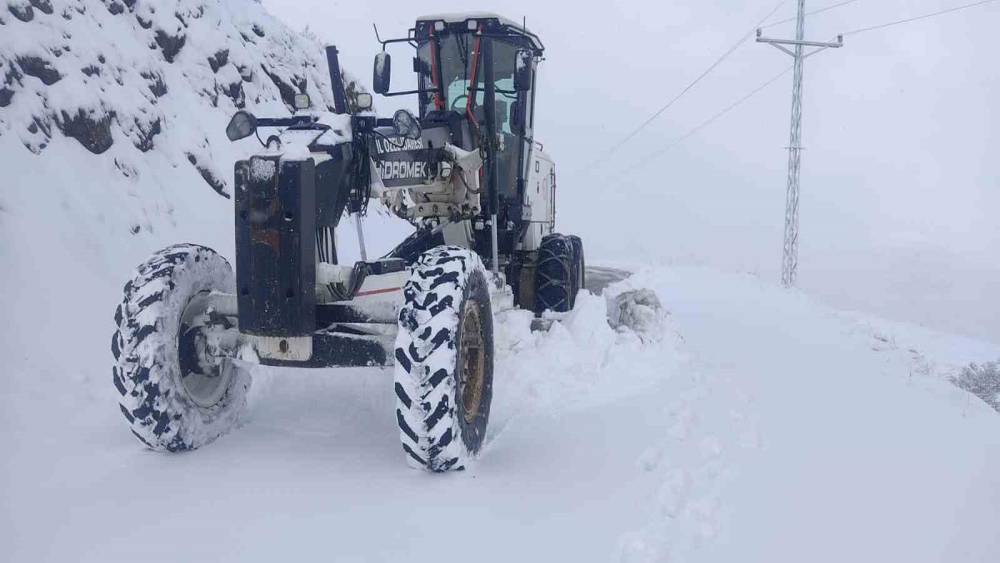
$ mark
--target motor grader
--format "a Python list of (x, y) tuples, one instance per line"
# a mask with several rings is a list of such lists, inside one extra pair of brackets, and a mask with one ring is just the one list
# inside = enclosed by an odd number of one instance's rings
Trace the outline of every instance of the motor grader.
[[(348, 103), (336, 48), (327, 48), (335, 112), (313, 110), (307, 96), (298, 96), (293, 115), (266, 119), (241, 110), (232, 119), (226, 131), (231, 141), (266, 132), (260, 152), (235, 164), (235, 268), (214, 250), (193, 244), (174, 245), (154, 254), (125, 285), (112, 342), (114, 383), (120, 395), (120, 408), (136, 438), (153, 450), (180, 451), (204, 446), (232, 428), (245, 406), (252, 364), (291, 367), (393, 366), (396, 420), (406, 458), (412, 465), (434, 471), (462, 469), (480, 449), (486, 434), (494, 382), (493, 320), (497, 312), (517, 307), (537, 313), (570, 311), (585, 277), (581, 238), (555, 233), (556, 167), (535, 136), (535, 94), (544, 45), (527, 27), (490, 13), (420, 17), (405, 37), (383, 40), (373, 68), (373, 90), (383, 96), (415, 96), (417, 111), (399, 110), (389, 119), (373, 113), (371, 94), (361, 92)], [(371, 200), (412, 223), (414, 232), (382, 257), (368, 259), (362, 219)], [(412, 48), (416, 89), (391, 91), (391, 49)], [(357, 228), (362, 260), (349, 264), (339, 262), (338, 231), (346, 217)]]

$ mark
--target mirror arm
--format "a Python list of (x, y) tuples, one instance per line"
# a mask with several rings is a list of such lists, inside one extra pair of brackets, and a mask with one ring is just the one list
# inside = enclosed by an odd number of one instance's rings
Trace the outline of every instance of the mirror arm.
[(256, 123), (257, 127), (286, 127), (300, 125), (308, 125), (317, 121), (316, 116), (305, 115), (297, 116), (277, 118), (256, 118)]
[(394, 96), (406, 95), (417, 94), (422, 94), (433, 93), (437, 90), (416, 89), (418, 90), (412, 90), (396, 92), (388, 92), (380, 95), (389, 97)]
[[(383, 52), (385, 49), (386, 45), (396, 43), (412, 43), (415, 41), (411, 38), (395, 38), (393, 39), (388, 39), (384, 40), (378, 39), (379, 43), (383, 45)], [(378, 38), (377, 28), (376, 27), (376, 34)]]

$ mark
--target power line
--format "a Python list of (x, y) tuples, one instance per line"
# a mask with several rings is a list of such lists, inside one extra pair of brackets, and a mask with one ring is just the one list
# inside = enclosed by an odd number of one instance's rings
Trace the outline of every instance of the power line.
[[(667, 152), (696, 134), (747, 101), (755, 95), (775, 82), (791, 70), (793, 66), (789, 66), (779, 73), (753, 90), (700, 124), (675, 139), (665, 147), (649, 154), (634, 165), (631, 169), (642, 168), (645, 164)], [(851, 35), (916, 21), (1000, 1), (1000, 0), (980, 0), (980, 1), (950, 8), (931, 13), (868, 27), (857, 29), (843, 33), (843, 35)], [(859, 0), (846, 0), (846, 1), (810, 12), (808, 15), (830, 10)], [(785, 22), (780, 21), (768, 25), (768, 27)]]
[(931, 13), (913, 17), (894, 21), (872, 26), (853, 30), (844, 33), (843, 35), (852, 35), (874, 30), (881, 29), (893, 26), (912, 22), (937, 16), (950, 13), (975, 7), (995, 2), (999, 0), (980, 0), (980, 1), (950, 8)]
[(648, 154), (628, 169), (634, 172), (643, 167), (709, 126), (716, 121), (732, 111), (777, 81), (789, 72), (793, 67), (790, 65), (779, 73), (755, 88), (709, 118), (675, 139), (671, 143), (656, 151)]
[[(703, 122), (684, 133), (662, 148), (647, 155), (628, 168), (629, 174), (642, 168), (683, 142), (697, 134), (759, 93), (788, 73), (794, 67), (790, 66), (782, 71)], [(873, 26), (857, 29), (845, 33), (842, 35), (852, 35), (932, 17), (1000, 1), (1000, 0), (980, 0), (980, 1), (951, 8), (932, 13)], [(817, 10), (813, 13), (830, 10), (858, 0), (850, 0), (833, 5)], [(775, 22), (772, 26), (782, 22)], [(736, 45), (742, 43), (745, 39)]]
[[(716, 68), (755, 33), (756, 28), (772, 16), (784, 5), (787, 0), (781, 0), (773, 9), (742, 37), (701, 74), (689, 84), (678, 94), (659, 109), (622, 139), (604, 151), (605, 155), (611, 155), (630, 140), (691, 90), (696, 85)], [(595, 165), (599, 164), (604, 159), (595, 159)]]
[[(805, 57), (828, 47), (838, 47), (843, 45), (843, 35), (853, 35), (917, 21), (993, 3), (1000, 0), (982, 0), (930, 13), (848, 31), (838, 37), (836, 43), (806, 42), (803, 38), (803, 24), (805, 17), (804, 0), (799, 0), (796, 37), (794, 41), (786, 40), (762, 39), (758, 30), (758, 41), (776, 44), (782, 43), (795, 45), (796, 64), (784, 70), (661, 149), (647, 155), (630, 168), (629, 172), (635, 172), (710, 125), (778, 80), (790, 70), (795, 69), (796, 84), (793, 88), (792, 131), (790, 144), (788, 198), (786, 204), (785, 235), (782, 280), (784, 286), (794, 285), (797, 264), (798, 228), (798, 153), (800, 149), (799, 130), (801, 111), (797, 106), (801, 98), (801, 63)], [(813, 14), (849, 4), (857, 0), (849, 0), (812, 12)], [(816, 51), (806, 54), (802, 52), (805, 45), (820, 47)]]
[[(836, 4), (814, 10), (806, 13), (805, 16), (809, 16), (822, 13), (847, 5), (857, 2), (859, 0), (846, 0)], [(789, 22), (795, 21), (797, 17), (791, 17), (761, 26), (762, 29), (765, 29)]]

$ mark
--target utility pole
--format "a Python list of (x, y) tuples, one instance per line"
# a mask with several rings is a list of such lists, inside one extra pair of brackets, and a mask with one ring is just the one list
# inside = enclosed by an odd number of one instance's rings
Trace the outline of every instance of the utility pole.
[[(761, 29), (757, 28), (757, 42), (770, 44), (794, 58), (790, 139), (788, 149), (788, 167), (783, 255), (782, 283), (786, 288), (795, 285), (798, 256), (798, 231), (799, 223), (798, 214), (801, 153), (802, 89), (803, 71), (803, 63), (806, 58), (828, 48), (838, 48), (843, 46), (843, 36), (838, 36), (836, 43), (804, 41), (805, 0), (798, 0), (798, 8), (796, 22), (796, 35), (794, 40), (783, 40), (763, 37)], [(805, 47), (815, 47), (809, 53), (805, 52)], [(786, 45), (794, 48), (789, 49)]]

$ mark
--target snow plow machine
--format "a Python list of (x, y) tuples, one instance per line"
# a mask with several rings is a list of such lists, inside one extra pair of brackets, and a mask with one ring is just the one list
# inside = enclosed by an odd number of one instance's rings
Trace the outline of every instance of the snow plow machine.
[[(262, 152), (235, 164), (235, 269), (214, 250), (193, 244), (173, 245), (153, 255), (124, 286), (124, 299), (115, 314), (113, 378), (123, 414), (135, 436), (150, 449), (175, 452), (201, 447), (233, 428), (246, 403), (252, 364), (298, 367), (394, 366), (395, 418), (409, 464), (434, 472), (462, 469), (484, 444), (494, 384), (493, 318), (498, 311), (518, 307), (537, 313), (570, 311), (585, 278), (581, 238), (554, 233), (555, 165), (533, 136), (535, 72), (545, 50), (539, 38), (524, 27), (492, 14), (421, 17), (405, 38), (384, 40), (374, 65), (374, 92), (385, 96), (416, 95), (418, 115), (401, 109), (390, 119), (374, 115), (371, 94), (358, 93), (348, 102), (335, 47), (327, 47), (335, 112), (312, 111), (307, 96), (298, 96), (292, 116), (262, 119), (242, 110), (233, 116), (226, 133), (234, 141), (271, 129)], [(410, 221), (416, 230), (381, 259), (366, 259), (360, 219), (371, 199), (379, 199), (391, 212)], [(417, 90), (390, 92), (391, 61), (387, 46), (412, 45)], [(347, 265), (338, 263), (336, 230), (342, 218), (354, 215), (363, 260)]]

